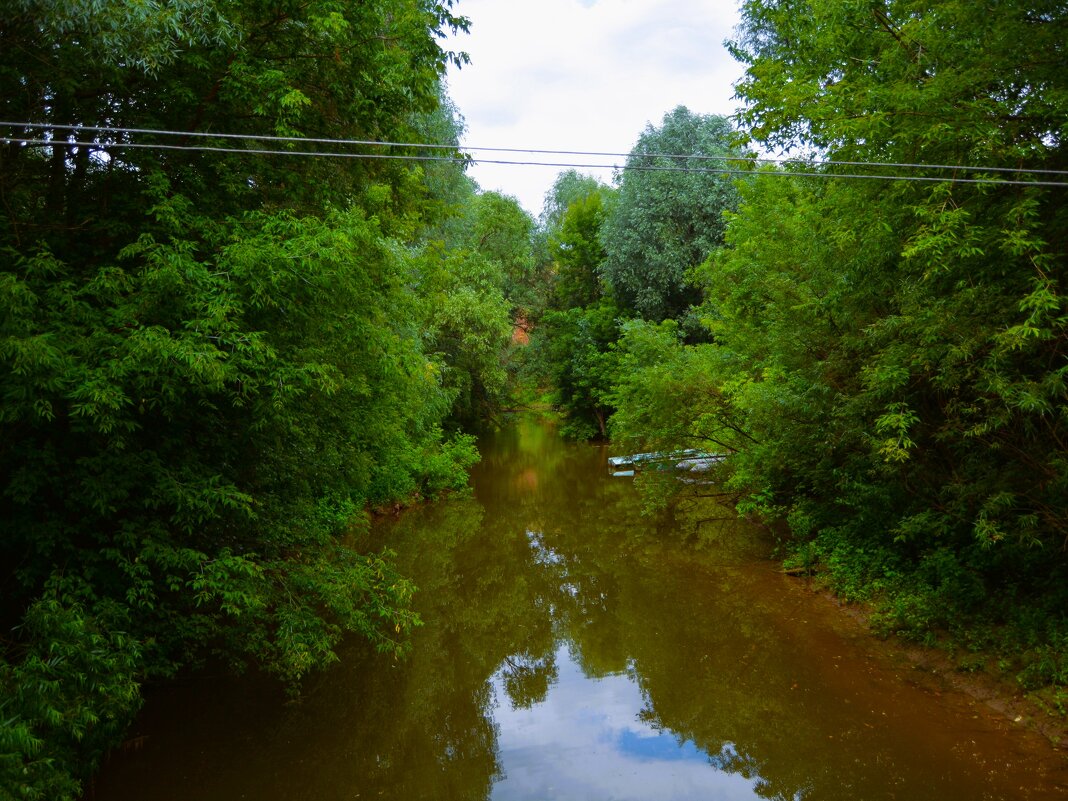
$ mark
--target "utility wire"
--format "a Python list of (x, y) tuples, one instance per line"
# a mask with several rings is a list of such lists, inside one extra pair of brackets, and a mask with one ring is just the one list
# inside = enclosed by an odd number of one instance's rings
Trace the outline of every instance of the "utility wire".
[(519, 166), (535, 166), (559, 168), (604, 169), (628, 171), (749, 176), (756, 174), (777, 177), (805, 177), (941, 183), (984, 184), (1059, 187), (1068, 187), (1068, 181), (1024, 180), (1020, 179), (943, 177), (913, 175), (842, 173), (790, 171), (766, 171), (757, 173), (753, 170), (633, 164), (607, 164), (506, 160), (459, 156), (428, 156), (397, 154), (231, 148), (206, 145), (177, 145), (125, 142), (105, 143), (71, 140), (33, 139), (0, 135), (1, 142), (52, 147), (82, 147), (99, 150), (126, 148), (153, 150), (210, 152), (244, 155), (260, 155), (424, 162), (443, 162), (461, 165), (474, 163)]
[[(508, 153), (526, 153), (538, 155), (554, 155), (653, 159), (658, 158), (789, 165), (794, 164), (818, 166), (854, 166), (909, 169), (952, 170), (972, 172), (992, 172), (1026, 174), (1068, 175), (1068, 170), (1035, 169), (1020, 167), (995, 167), (970, 165), (926, 164), (902, 162), (879, 162), (731, 156), (697, 154), (693, 155), (662, 153), (626, 153), (594, 151), (462, 146), (434, 143), (421, 143), (366, 140), (223, 133), (158, 129), (0, 121), (0, 126), (14, 128), (19, 127), (35, 129), (62, 130), (75, 132), (88, 131), (100, 133), (133, 134), (246, 140), (303, 144), (324, 144), (348, 146), (368, 146)], [(475, 159), (484, 163), (523, 164), (527, 162), (488, 162), (482, 159)]]

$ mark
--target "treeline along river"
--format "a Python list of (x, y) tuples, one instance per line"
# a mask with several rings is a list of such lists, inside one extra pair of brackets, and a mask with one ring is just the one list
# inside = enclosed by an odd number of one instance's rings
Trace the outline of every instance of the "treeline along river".
[(1068, 791), (1066, 761), (1037, 736), (967, 698), (941, 694), (911, 666), (856, 629), (834, 606), (776, 568), (766, 535), (715, 506), (695, 507), (657, 518), (641, 516), (641, 499), (631, 480), (609, 477), (604, 447), (566, 443), (547, 423), (524, 418), (482, 442), (483, 460), (473, 473), (473, 495), (409, 510), (374, 527), (375, 544), (395, 549), (400, 567), (418, 586), (417, 607), (425, 624), (415, 632), (410, 656), (397, 661), (354, 641), (334, 668), (306, 684), (301, 698), (288, 702), (279, 686), (254, 676), (237, 679), (206, 676), (153, 692), (123, 751), (112, 756), (89, 795), (101, 801), (411, 799), (755, 799), (961, 801), (1058, 798)]

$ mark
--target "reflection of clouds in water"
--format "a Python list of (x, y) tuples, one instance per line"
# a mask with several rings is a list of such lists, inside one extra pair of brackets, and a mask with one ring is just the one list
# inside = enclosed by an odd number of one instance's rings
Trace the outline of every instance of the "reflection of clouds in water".
[(564, 562), (564, 558), (552, 548), (545, 543), (543, 532), (531, 529), (527, 529), (526, 534), (531, 548), (534, 552), (534, 558), (536, 563), (543, 565), (562, 565)]
[[(608, 799), (644, 801), (663, 799), (699, 799), (709, 801), (757, 798), (753, 781), (715, 770), (707, 756), (689, 741), (680, 745), (673, 735), (659, 731), (638, 718), (644, 702), (638, 686), (627, 675), (617, 674), (598, 680), (586, 678), (563, 645), (555, 653), (560, 675), (545, 701), (528, 709), (513, 709), (507, 704), (498, 704), (493, 712), (499, 728), (499, 762), (504, 778), (493, 785), (493, 801), (512, 801), (520, 799)], [(499, 698), (504, 693), (500, 675), (494, 677), (494, 689)]]

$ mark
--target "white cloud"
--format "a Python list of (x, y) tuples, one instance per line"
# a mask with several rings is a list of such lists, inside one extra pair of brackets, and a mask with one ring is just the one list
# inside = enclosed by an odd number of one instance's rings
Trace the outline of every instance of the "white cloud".
[(505, 777), (492, 787), (492, 801), (596, 798), (620, 801), (656, 801), (660, 799), (698, 799), (705, 801), (750, 801), (757, 798), (754, 780), (716, 770), (691, 743), (679, 747), (672, 735), (655, 730), (637, 717), (644, 704), (639, 688), (627, 675), (616, 675), (597, 680), (586, 678), (563, 646), (557, 652), (559, 678), (544, 701), (528, 709), (512, 710), (498, 678), (494, 683), (498, 703), (493, 713), (499, 730), (499, 760)]
[[(620, 152), (628, 152), (647, 123), (658, 124), (665, 113), (682, 104), (699, 113), (731, 114), (736, 110), (732, 84), (741, 74), (741, 67), (730, 58), (723, 45), (738, 21), (734, 0), (674, 0), (655, 2), (651, 0), (506, 0), (462, 0), (458, 10), (472, 19), (472, 35), (450, 40), (449, 47), (469, 51), (473, 63), (449, 74), (450, 93), (469, 125), (465, 143), (472, 146)], [(516, 195), (529, 211), (538, 214), (544, 195), (561, 169), (482, 164), (472, 167), (472, 175), (483, 187)], [(592, 161), (587, 157), (552, 157), (544, 160), (568, 162)], [(503, 160), (532, 160), (523, 154), (492, 156)], [(592, 172), (609, 181), (610, 170)]]

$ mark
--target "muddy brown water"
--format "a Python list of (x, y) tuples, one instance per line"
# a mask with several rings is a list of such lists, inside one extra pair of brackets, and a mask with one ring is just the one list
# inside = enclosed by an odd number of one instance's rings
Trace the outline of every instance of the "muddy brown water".
[(302, 698), (287, 702), (279, 687), (264, 679), (204, 676), (152, 693), (125, 749), (109, 758), (90, 795), (102, 801), (331, 801), (335, 799), (635, 799), (734, 799), (963, 801), (1068, 798), (1066, 758), (1032, 733), (963, 696), (941, 694), (824, 600), (776, 569), (764, 534), (709, 505), (667, 516), (645, 517), (632, 480), (608, 477), (605, 449), (563, 442), (547, 423), (523, 419), (483, 442), (483, 461), (473, 473), (473, 496), (413, 509), (376, 527), (374, 535), (397, 552), (397, 561), (420, 588), (416, 602), (425, 625), (416, 631), (411, 655), (400, 661), (373, 653), (356, 641), (343, 650), (341, 663), (306, 685)]

